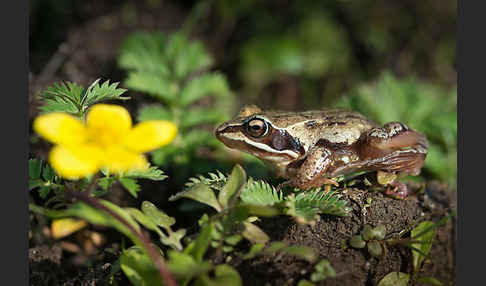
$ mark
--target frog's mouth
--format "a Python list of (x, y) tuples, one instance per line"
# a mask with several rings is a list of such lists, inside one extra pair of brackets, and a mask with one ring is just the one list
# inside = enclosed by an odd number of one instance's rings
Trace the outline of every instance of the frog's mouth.
[(298, 158), (301, 155), (291, 150), (277, 150), (264, 143), (248, 139), (241, 131), (242, 126), (226, 125), (224, 124), (215, 131), (216, 138), (230, 148), (246, 152), (264, 160), (282, 163), (292, 161)]

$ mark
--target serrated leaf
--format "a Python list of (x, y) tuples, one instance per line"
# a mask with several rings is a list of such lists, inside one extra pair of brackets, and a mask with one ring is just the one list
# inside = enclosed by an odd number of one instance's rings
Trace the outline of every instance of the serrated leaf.
[(169, 201), (174, 201), (181, 198), (188, 198), (210, 206), (219, 212), (223, 209), (222, 208), (217, 199), (214, 193), (208, 185), (202, 184), (198, 184), (192, 187), (169, 198)]
[(118, 59), (119, 66), (125, 69), (152, 72), (164, 75), (169, 75), (168, 63), (168, 59), (165, 53), (165, 49), (167, 45), (166, 38), (161, 32), (135, 32), (126, 37), (120, 47), (120, 55)]
[(118, 179), (119, 181), (122, 185), (133, 197), (137, 198), (137, 194), (140, 190), (140, 186), (136, 181), (135, 179), (127, 178), (123, 177)]
[(174, 218), (169, 216), (162, 211), (158, 209), (155, 205), (148, 201), (143, 201), (142, 204), (141, 208), (143, 213), (149, 217), (156, 225), (163, 227), (166, 229), (170, 229), (170, 228), (176, 221)]
[(161, 171), (158, 167), (152, 166), (150, 168), (142, 170), (131, 170), (124, 173), (123, 177), (128, 178), (147, 179), (155, 181), (160, 181), (166, 179), (167, 177), (162, 170)]
[(126, 89), (118, 88), (118, 81), (110, 84), (108, 80), (99, 85), (100, 79), (96, 79), (86, 90), (82, 97), (81, 102), (84, 111), (90, 106), (94, 104), (109, 100), (115, 100), (113, 99), (124, 100), (129, 98), (127, 97), (121, 97), (121, 95), (127, 91)]
[(218, 73), (209, 73), (200, 76), (191, 80), (183, 89), (181, 93), (180, 103), (182, 106), (186, 106), (202, 98), (202, 97), (211, 95), (218, 96), (223, 96), (229, 94), (229, 89), (226, 80), (222, 74)]
[(188, 41), (185, 35), (181, 33), (173, 34), (170, 38), (166, 50), (166, 57), (171, 60), (173, 65), (175, 76), (179, 79), (183, 79), (191, 73), (210, 67), (213, 63), (212, 59), (200, 42), (196, 41)]
[(180, 89), (176, 82), (173, 81), (161, 74), (157, 74), (146, 72), (138, 71), (140, 72), (129, 72), (127, 78), (124, 83), (128, 87), (134, 90), (146, 93), (159, 99), (167, 102), (171, 102), (176, 99), (177, 94), (179, 93)]
[(277, 191), (274, 187), (267, 183), (263, 181), (254, 181), (251, 177), (245, 186), (244, 190), (242, 191), (240, 196), (241, 200), (245, 203), (256, 205), (271, 206), (275, 204), (279, 203), (283, 201), (283, 195), (281, 191)]
[(219, 192), (218, 199), (219, 202), (223, 208), (230, 206), (230, 201), (234, 197), (238, 197), (240, 193), (246, 182), (246, 174), (244, 170), (240, 165), (236, 165), (233, 169), (232, 172), (222, 190)]
[(411, 231), (411, 239), (419, 241), (416, 243), (412, 243), (410, 246), (417, 249), (423, 253), (421, 253), (413, 249), (412, 250), (414, 271), (419, 271), (421, 267), (422, 263), (425, 258), (423, 254), (428, 255), (430, 251), (431, 245), (432, 247), (432, 242), (436, 232), (435, 227), (433, 229), (434, 223), (430, 221), (425, 221), (421, 223)]
[(115, 178), (111, 177), (103, 177), (98, 180), (98, 184), (102, 189), (103, 190), (108, 190), (113, 184), (116, 180)]
[(378, 286), (407, 286), (411, 277), (408, 274), (400, 272), (390, 272), (382, 278), (378, 284)]
[(40, 107), (41, 112), (64, 112), (75, 115), (79, 115), (82, 109), (81, 102), (81, 98), (83, 91), (83, 87), (77, 84), (70, 82), (63, 82), (59, 84), (55, 83), (42, 91), (40, 95), (40, 99), (45, 104)]

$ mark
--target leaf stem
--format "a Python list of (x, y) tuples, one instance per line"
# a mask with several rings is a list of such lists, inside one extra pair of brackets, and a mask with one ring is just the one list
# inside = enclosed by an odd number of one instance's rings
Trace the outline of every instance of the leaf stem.
[(112, 210), (101, 203), (98, 199), (94, 197), (90, 197), (87, 192), (81, 192), (70, 190), (68, 193), (77, 199), (89, 205), (98, 209), (102, 210), (110, 215), (121, 223), (129, 229), (140, 241), (146, 252), (154, 263), (164, 281), (166, 286), (178, 286), (176, 281), (168, 270), (167, 266), (163, 258), (151, 244), (150, 241), (145, 233), (141, 231), (137, 231), (128, 221)]

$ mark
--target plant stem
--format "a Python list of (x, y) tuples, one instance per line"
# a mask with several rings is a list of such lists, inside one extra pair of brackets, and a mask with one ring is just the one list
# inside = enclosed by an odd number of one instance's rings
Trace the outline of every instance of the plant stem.
[(84, 192), (88, 196), (90, 196), (92, 192), (96, 186), (98, 181), (101, 177), (101, 173), (99, 172), (97, 172), (92, 178), (90, 183)]
[(165, 285), (170, 286), (177, 286), (177, 282), (170, 273), (164, 260), (154, 247), (152, 247), (151, 243), (147, 236), (142, 231), (138, 231), (126, 220), (118, 214), (101, 203), (98, 199), (94, 197), (90, 197), (86, 192), (82, 192), (74, 191), (70, 190), (69, 192), (72, 196), (81, 201), (91, 206), (104, 211), (116, 219), (129, 229), (140, 241), (142, 245), (146, 252), (150, 257), (159, 271), (160, 275), (164, 279)]

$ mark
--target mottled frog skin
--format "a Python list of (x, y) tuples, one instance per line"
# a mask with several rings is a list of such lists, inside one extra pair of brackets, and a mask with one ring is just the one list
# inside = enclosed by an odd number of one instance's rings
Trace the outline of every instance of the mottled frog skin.
[(360, 171), (372, 171), (377, 170), (402, 174), (418, 175), (426, 157), (428, 147), (428, 143), (424, 135), (411, 129), (401, 122), (391, 122), (380, 126), (359, 113), (340, 109), (328, 109), (298, 112), (276, 111), (263, 111), (255, 106), (247, 106), (242, 109), (237, 117), (219, 126), (215, 132), (216, 137), (228, 147), (247, 152), (259, 158), (274, 170), (278, 176), (288, 179), (288, 184), (303, 189), (308, 189), (326, 184), (335, 184), (334, 177)]

